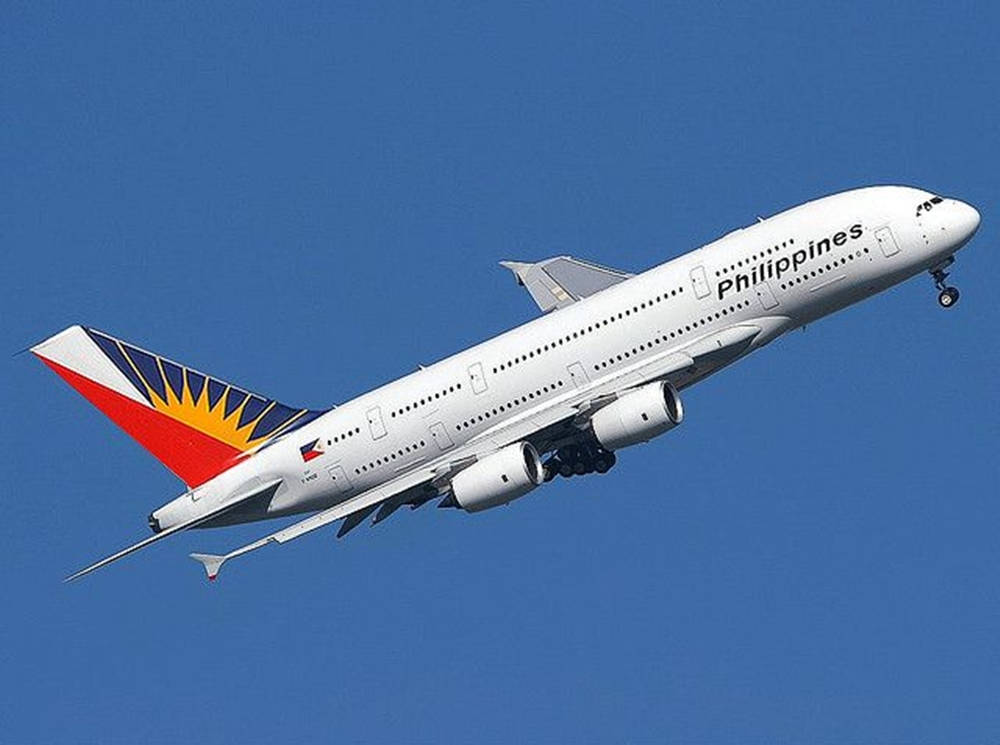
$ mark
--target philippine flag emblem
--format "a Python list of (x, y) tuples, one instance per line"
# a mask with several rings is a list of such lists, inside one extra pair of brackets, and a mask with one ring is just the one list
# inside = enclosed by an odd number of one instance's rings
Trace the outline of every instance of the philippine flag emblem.
[(324, 453), (319, 439), (316, 439), (305, 445), (300, 448), (301, 455), (304, 462), (308, 462)]

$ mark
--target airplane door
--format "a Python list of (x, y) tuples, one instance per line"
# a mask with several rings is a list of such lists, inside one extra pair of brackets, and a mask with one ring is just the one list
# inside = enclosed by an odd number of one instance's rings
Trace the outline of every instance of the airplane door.
[(350, 491), (352, 487), (351, 483), (342, 466), (338, 465), (332, 465), (327, 470), (333, 485), (334, 491), (338, 494), (345, 494)]
[(429, 424), (429, 431), (435, 443), (441, 451), (447, 450), (453, 446), (453, 442), (448, 433), (443, 423), (439, 421)]
[(763, 309), (770, 310), (774, 308), (779, 304), (769, 284), (766, 280), (758, 284), (754, 289), (757, 297), (760, 301)]
[(482, 364), (478, 362), (469, 366), (468, 371), (472, 388), (474, 393), (479, 394), (485, 392), (488, 386), (485, 377)]
[(588, 377), (581, 363), (579, 362), (575, 362), (567, 366), (567, 369), (574, 385), (577, 389), (584, 387), (589, 381)]
[(890, 227), (886, 226), (875, 231), (874, 235), (885, 257), (891, 257), (900, 251)]
[(380, 406), (371, 407), (367, 412), (367, 418), (371, 434), (373, 440), (377, 440), (386, 435), (386, 429), (382, 417)]
[(701, 299), (711, 294), (711, 290), (709, 286), (705, 270), (703, 266), (700, 265), (691, 270), (690, 275), (695, 293), (697, 298)]

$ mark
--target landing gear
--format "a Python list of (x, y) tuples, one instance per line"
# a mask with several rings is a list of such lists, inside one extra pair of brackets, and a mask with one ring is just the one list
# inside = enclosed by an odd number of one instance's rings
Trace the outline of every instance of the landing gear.
[(946, 285), (945, 282), (950, 273), (945, 270), (954, 262), (954, 257), (949, 257), (945, 261), (930, 269), (930, 273), (939, 292), (938, 299), (939, 305), (944, 308), (949, 308), (955, 305), (959, 301), (960, 293), (956, 288)]
[(956, 288), (952, 287), (947, 287), (939, 293), (938, 300), (939, 304), (944, 308), (950, 308), (958, 301), (960, 294)]
[(594, 470), (599, 474), (607, 473), (616, 461), (616, 457), (613, 452), (609, 451), (597, 457), (594, 462)]
[(610, 470), (615, 464), (617, 459), (614, 453), (603, 448), (595, 442), (570, 445), (559, 449), (556, 454), (543, 464), (545, 481), (550, 481), (557, 475), (567, 478), (577, 475), (583, 475), (596, 472), (602, 474)]

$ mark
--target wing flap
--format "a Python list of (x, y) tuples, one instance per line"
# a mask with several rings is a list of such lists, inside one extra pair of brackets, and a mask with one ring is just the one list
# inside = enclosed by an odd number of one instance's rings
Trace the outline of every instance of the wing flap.
[(379, 504), (374, 504), (366, 508), (359, 510), (346, 517), (340, 527), (337, 534), (337, 538), (341, 538), (357, 527), (373, 512), (379, 507)]

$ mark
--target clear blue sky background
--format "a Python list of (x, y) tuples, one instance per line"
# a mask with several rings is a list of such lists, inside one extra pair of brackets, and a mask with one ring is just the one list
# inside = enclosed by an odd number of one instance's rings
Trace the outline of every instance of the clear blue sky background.
[(446, 6), (178, 5), (151, 10), (121, 5), (6, 3), (0, 11), (0, 232), (3, 254), (1, 347), (11, 353), (73, 322), (85, 322), (290, 403), (327, 407), (535, 316), (534, 306), (496, 261), (569, 253), (638, 271), (765, 215), (836, 190), (873, 183), (911, 183), (971, 201), (983, 212), (983, 229), (955, 267), (963, 302), (952, 312), (939, 310), (927, 276), (793, 334), (687, 393), (685, 426), (652, 444), (625, 452), (612, 475), (557, 482), (510, 507), (475, 516), (426, 508), (336, 541), (332, 530), (240, 560), (210, 586), (187, 552), (225, 550), (272, 530), (273, 524), (182, 535), (74, 585), (60, 584), (65, 573), (146, 534), (145, 514), (183, 489), (174, 477), (28, 355), (6, 359), (4, 376), (0, 741), (13, 743), (344, 742), (988, 742), (1000, 737), (1000, 553), (997, 254), (1000, 81), (996, 10), (939, 2), (815, 5), (547, 5), (488, 11)]

